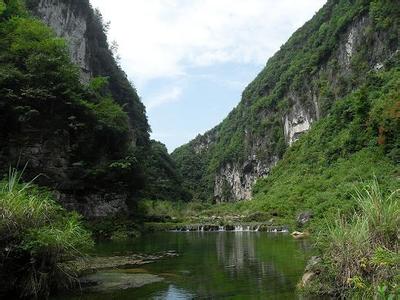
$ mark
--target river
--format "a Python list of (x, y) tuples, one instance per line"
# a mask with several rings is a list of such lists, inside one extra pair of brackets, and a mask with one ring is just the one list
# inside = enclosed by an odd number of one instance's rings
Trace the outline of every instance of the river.
[(310, 249), (309, 243), (305, 240), (295, 240), (290, 235), (282, 233), (250, 232), (161, 232), (146, 235), (133, 241), (100, 243), (96, 247), (96, 254), (100, 256), (122, 255), (132, 253), (143, 253), (150, 254), (174, 249), (180, 256), (164, 259), (129, 270), (129, 272), (156, 274), (164, 280), (137, 288), (86, 293), (55, 298), (72, 300), (137, 299), (298, 299), (295, 290), (296, 285), (301, 277)]

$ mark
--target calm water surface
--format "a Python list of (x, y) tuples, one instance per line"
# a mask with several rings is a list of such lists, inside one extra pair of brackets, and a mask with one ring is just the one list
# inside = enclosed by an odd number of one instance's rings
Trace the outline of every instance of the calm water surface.
[(151, 284), (140, 288), (116, 291), (106, 293), (86, 294), (68, 297), (63, 299), (101, 300), (106, 299), (233, 299), (298, 299), (295, 291), (295, 287), (303, 272), (306, 259), (309, 255), (309, 243), (304, 240), (294, 240), (290, 235), (259, 232), (166, 232), (147, 235), (137, 240), (129, 242), (111, 242), (99, 244), (96, 249), (97, 255), (115, 255), (135, 252), (146, 253), (152, 253), (169, 250), (176, 250), (181, 256), (166, 259), (139, 267), (140, 271), (158, 275), (165, 278), (164, 282)]

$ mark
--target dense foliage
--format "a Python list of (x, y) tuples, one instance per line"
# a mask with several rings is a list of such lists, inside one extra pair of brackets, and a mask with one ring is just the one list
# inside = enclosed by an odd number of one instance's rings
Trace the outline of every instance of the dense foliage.
[(11, 293), (12, 297), (16, 295), (22, 297), (43, 299), (48, 297), (50, 291), (61, 288), (65, 288), (75, 284), (76, 276), (74, 269), (65, 262), (81, 256), (83, 251), (89, 249), (93, 243), (89, 234), (82, 226), (78, 215), (74, 213), (68, 213), (55, 202), (49, 192), (40, 189), (30, 183), (20, 183), (21, 175), (15, 170), (10, 170), (8, 178), (0, 183), (0, 293)]
[(183, 200), (190, 200), (190, 195), (182, 185), (183, 180), (168, 152), (164, 144), (156, 141), (152, 140), (150, 149), (145, 161), (145, 174), (147, 181), (145, 188), (141, 192), (141, 198), (160, 200), (170, 200), (174, 201)]
[(207, 168), (211, 157), (211, 149), (207, 149), (207, 151), (196, 151), (196, 146), (205, 142), (202, 136), (198, 136), (190, 145), (184, 145), (174, 150), (171, 156), (172, 156), (178, 170), (182, 175), (184, 188), (191, 193), (191, 197), (193, 201), (202, 201), (211, 199), (213, 188), (212, 175), (210, 175)]
[(258, 181), (255, 187), (255, 199), (263, 210), (277, 210), (280, 214), (293, 215), (303, 209), (312, 209), (318, 217), (325, 218), (328, 212), (335, 213), (338, 207), (342, 210), (350, 209), (354, 203), (350, 195), (353, 184), (360, 181), (364, 178), (371, 178), (375, 175), (382, 184), (383, 190), (395, 189), (398, 184), (399, 167), (400, 127), (399, 109), (400, 99), (400, 69), (397, 61), (397, 67), (390, 71), (384, 72), (371, 72), (368, 77), (368, 82), (359, 89), (347, 97), (335, 103), (330, 114), (313, 127), (308, 134), (303, 137), (291, 147), (269, 177)]

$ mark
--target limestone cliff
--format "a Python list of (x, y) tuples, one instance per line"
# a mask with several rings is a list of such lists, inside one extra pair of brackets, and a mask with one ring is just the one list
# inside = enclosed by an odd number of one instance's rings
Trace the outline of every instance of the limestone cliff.
[[(388, 26), (384, 29), (379, 24), (375, 5), (367, 1), (350, 4), (345, 1), (329, 1), (326, 5), (308, 22), (294, 34), (268, 62), (265, 68), (245, 90), (240, 103), (220, 125), (176, 150), (173, 155), (187, 180), (187, 185), (196, 196), (197, 188), (193, 183), (201, 179), (204, 184), (206, 192), (196, 198), (200, 200), (212, 199), (216, 202), (246, 200), (252, 198), (252, 187), (258, 178), (267, 176), (288, 147), (297, 141), (301, 135), (308, 131), (314, 122), (327, 115), (332, 104), (349, 93), (362, 83), (367, 73), (383, 68), (385, 61), (399, 51), (399, 33), (396, 28)], [(184, 166), (192, 163), (188, 154), (193, 152), (197, 155), (196, 159), (202, 163), (203, 174), (195, 179), (185, 170)]]
[(35, 6), (31, 6), (32, 10), (47, 24), (54, 30), (57, 35), (66, 39), (70, 52), (72, 61), (80, 67), (82, 81), (89, 82), (90, 78), (93, 76), (90, 64), (90, 59), (91, 51), (87, 35), (88, 25), (88, 15), (87, 11), (90, 7), (86, 7), (85, 10), (79, 9), (70, 4), (74, 1), (50, 0), (40, 0)]

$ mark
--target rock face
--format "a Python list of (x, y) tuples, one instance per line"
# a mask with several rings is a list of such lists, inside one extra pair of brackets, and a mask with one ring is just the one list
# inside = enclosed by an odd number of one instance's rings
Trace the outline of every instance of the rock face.
[(223, 166), (215, 176), (214, 189), (214, 199), (217, 203), (225, 201), (229, 199), (236, 200), (247, 200), (252, 198), (252, 187), (258, 178), (268, 176), (271, 169), (276, 163), (278, 161), (277, 157), (272, 157), (272, 160), (267, 162), (258, 160), (255, 158), (250, 158), (241, 164), (235, 163), (229, 163)]
[(88, 21), (84, 11), (74, 8), (70, 3), (60, 0), (40, 0), (36, 8), (36, 14), (40, 16), (42, 20), (52, 28), (58, 36), (63, 37), (68, 43), (72, 61), (80, 67), (82, 81), (88, 82), (92, 76), (89, 57), (90, 53), (90, 46), (88, 45), (87, 32), (88, 27), (87, 23)]
[(76, 160), (74, 148), (78, 145), (74, 142), (74, 138), (69, 131), (49, 132), (42, 128), (33, 128), (29, 126), (25, 127), (22, 124), (18, 134), (7, 140), (7, 145), (0, 146), (0, 159), (1, 165), (8, 167), (9, 163), (15, 167), (18, 161), (22, 168), (26, 163), (28, 168), (24, 172), (29, 179), (39, 175), (35, 182), (37, 184), (50, 187), (54, 190), (55, 196), (64, 207), (71, 210), (75, 210), (87, 217), (100, 217), (111, 216), (121, 212), (127, 212), (127, 207), (126, 202), (130, 196), (128, 190), (124, 188), (116, 189), (117, 188), (103, 189), (98, 186), (85, 180), (88, 174), (84, 164), (80, 161)]
[(76, 210), (85, 216), (90, 217), (104, 217), (113, 216), (119, 213), (128, 211), (128, 207), (126, 203), (129, 196), (128, 192), (109, 192), (105, 190), (101, 191), (93, 192), (80, 196), (76, 194), (74, 195), (56, 192), (56, 197), (59, 202), (62, 203), (65, 208), (69, 210)]
[[(252, 187), (258, 178), (266, 177), (282, 156), (286, 148), (291, 146), (305, 133), (310, 129), (314, 122), (325, 116), (332, 103), (346, 95), (355, 88), (349, 84), (360, 71), (360, 65), (366, 70), (378, 70), (384, 67), (384, 61), (395, 54), (399, 46), (390, 41), (390, 34), (384, 30), (376, 31), (372, 30), (374, 20), (368, 12), (368, 8), (357, 14), (342, 27), (337, 35), (335, 44), (330, 47), (312, 70), (300, 70), (306, 74), (300, 83), (288, 78), (278, 90), (275, 85), (280, 74), (274, 74), (282, 65), (287, 64), (287, 51), (291, 51), (290, 58), (295, 59), (296, 52), (307, 51), (315, 55), (320, 49), (308, 50), (316, 45), (308, 45), (306, 50), (302, 49), (301, 43), (310, 36), (310, 32), (316, 36), (325, 29), (334, 8), (337, 2), (329, 1), (316, 17), (298, 30), (283, 48), (271, 58), (266, 67), (246, 89), (239, 104), (220, 125), (176, 150), (173, 155), (178, 161), (182, 159), (182, 153), (189, 153), (193, 148), (197, 159), (203, 163), (204, 175), (202, 179), (210, 186), (208, 198), (213, 198), (215, 202), (222, 202), (252, 199)], [(193, 182), (199, 182), (199, 175), (192, 179), (188, 173), (186, 177)], [(196, 185), (192, 185), (193, 193), (196, 193)], [(303, 33), (303, 39), (295, 39)], [(277, 101), (272, 104), (272, 97)], [(397, 33), (391, 33), (393, 37)], [(279, 92), (280, 97), (275, 96)]]
[(284, 118), (284, 129), (285, 139), (288, 145), (292, 145), (301, 135), (310, 129), (311, 124), (314, 120), (309, 111), (305, 110), (297, 100), (296, 103), (292, 106), (290, 111)]

